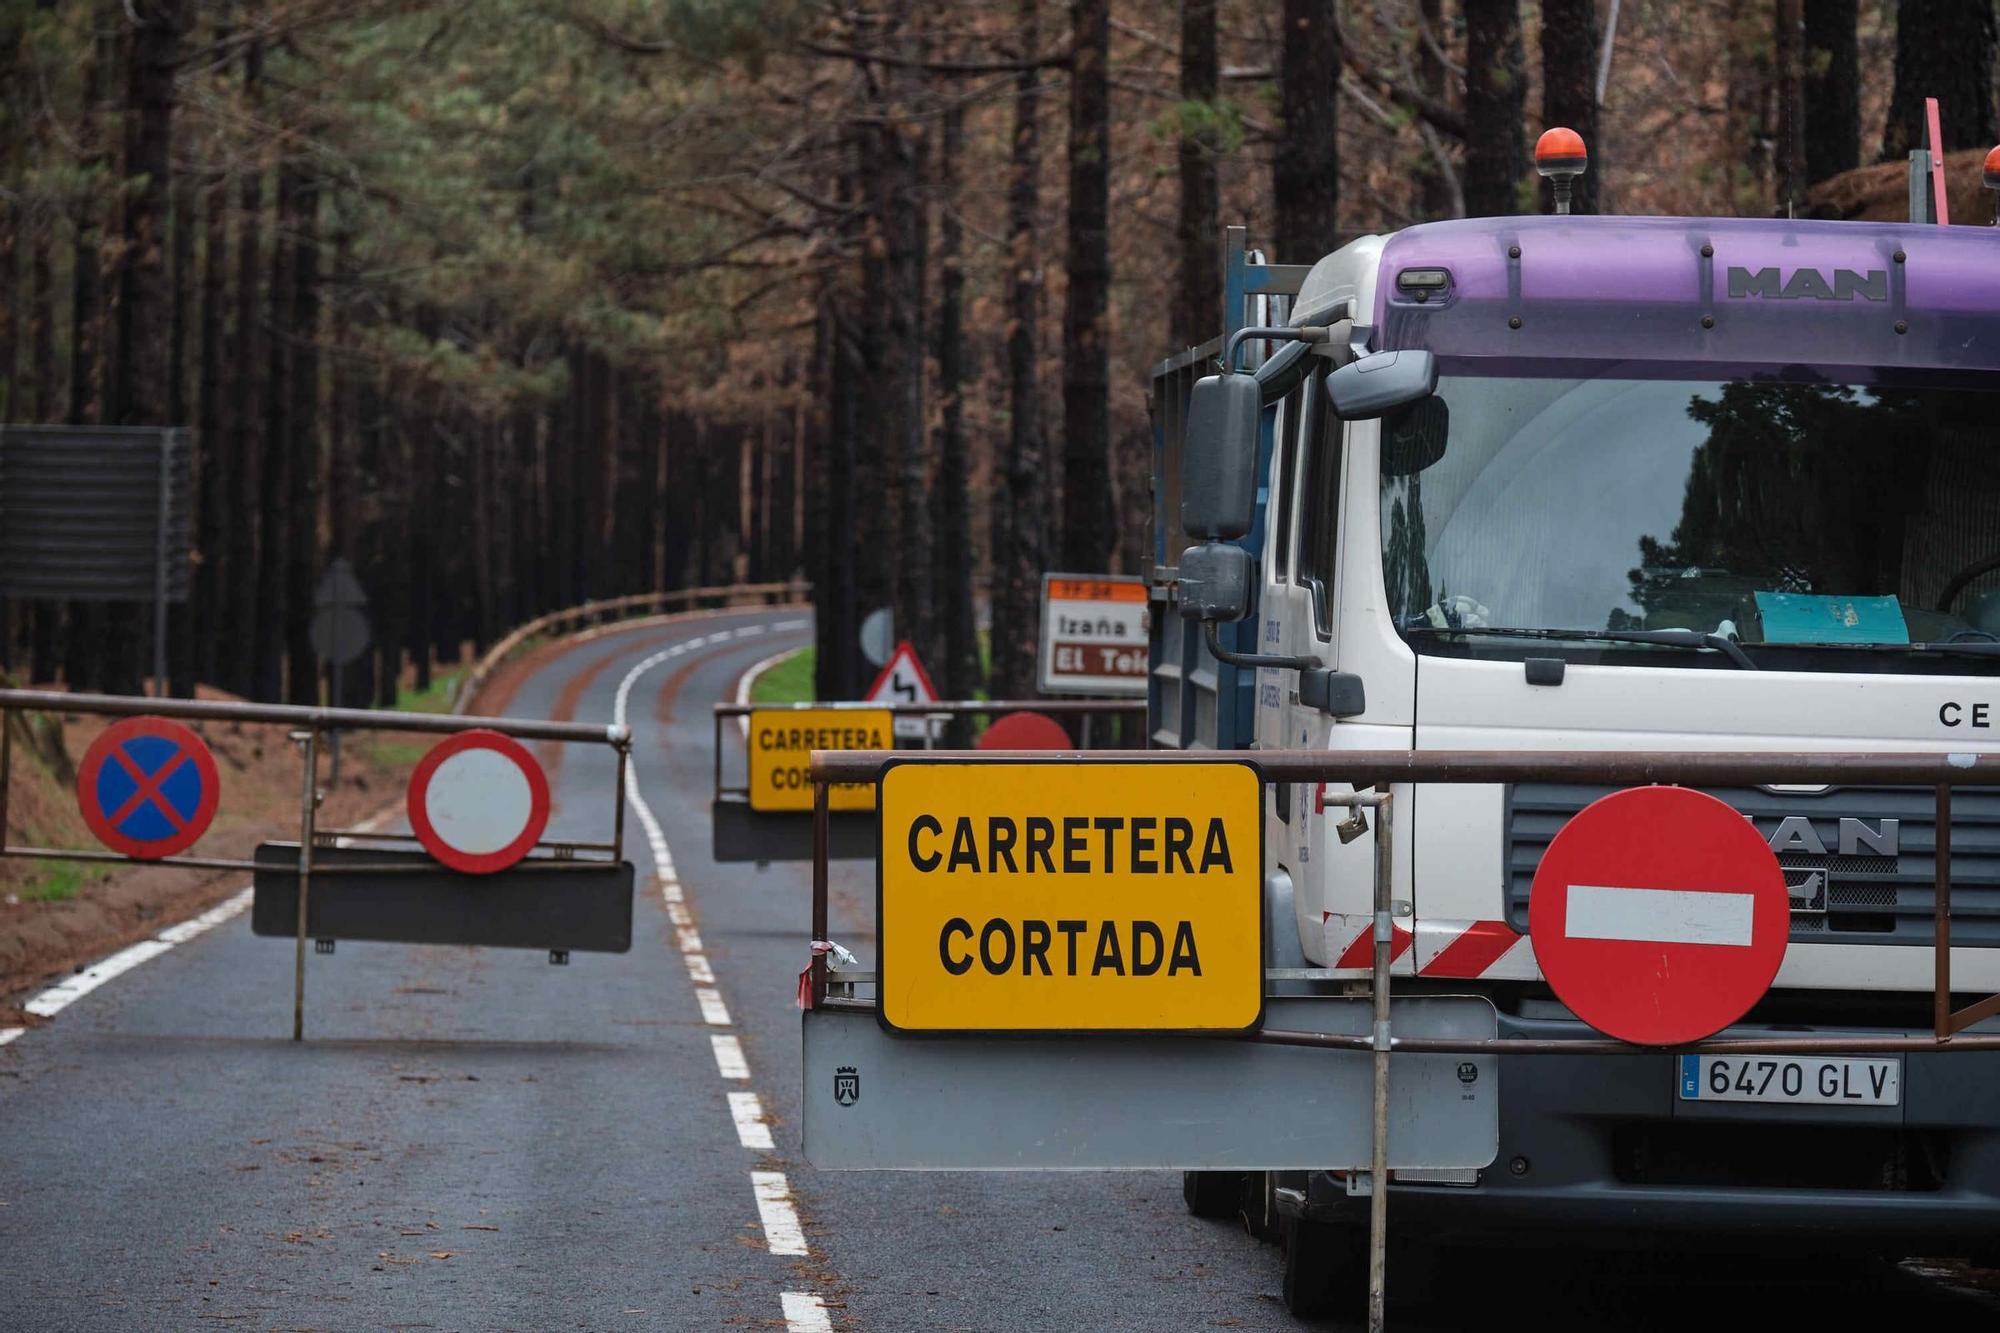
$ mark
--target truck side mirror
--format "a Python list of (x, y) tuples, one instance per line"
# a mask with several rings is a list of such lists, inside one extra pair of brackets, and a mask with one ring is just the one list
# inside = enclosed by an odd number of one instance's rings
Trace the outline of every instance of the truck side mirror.
[(1251, 374), (1220, 374), (1199, 379), (1190, 393), (1184, 443), (1181, 523), (1191, 537), (1228, 540), (1242, 536), (1250, 530), (1254, 506), (1262, 389)]
[(1181, 612), (1184, 618), (1214, 623), (1238, 621), (1248, 615), (1254, 566), (1249, 553), (1239, 546), (1211, 541), (1188, 549), (1183, 553), (1178, 570)]
[(1374, 420), (1397, 408), (1425, 399), (1435, 393), (1438, 376), (1435, 356), (1429, 350), (1404, 350), (1369, 354), (1338, 368), (1325, 380), (1329, 400), (1336, 417), (1344, 421)]

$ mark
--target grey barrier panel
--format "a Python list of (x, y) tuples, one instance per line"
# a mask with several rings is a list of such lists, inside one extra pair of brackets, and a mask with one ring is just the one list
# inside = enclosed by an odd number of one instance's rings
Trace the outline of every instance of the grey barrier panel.
[[(754, 812), (741, 796), (726, 796), (712, 800), (712, 858), (719, 863), (812, 861), (813, 849), (813, 820), (810, 812)], [(829, 857), (836, 860), (874, 859), (877, 852), (877, 815), (873, 810), (861, 812), (829, 812)]]
[[(872, 1008), (826, 1008), (804, 1013), (803, 1138), (806, 1160), (822, 1170), (1190, 1169), (1195, 1170), (1369, 1169), (1371, 1162), (1371, 1054), (1225, 1039), (1093, 1037), (1058, 1039), (895, 1037), (883, 1031)], [(1491, 1056), (1395, 1055), (1391, 1069), (1389, 1166), (1400, 1169), (1480, 1168), (1492, 1164), (1498, 1148), (1498, 1063)], [(1483, 996), (1435, 996), (1392, 1000), (1392, 1025), (1396, 1035), (1477, 1039), (1497, 1036), (1496, 1010)], [(1372, 1030), (1369, 999), (1268, 997), (1266, 1027), (1356, 1035)]]
[[(445, 868), (423, 853), (362, 848), (315, 848), (306, 933), (309, 938), (623, 953), (631, 947), (635, 873), (631, 863), (552, 862), (530, 858), (492, 875), (467, 875)], [(293, 938), (297, 928), (297, 843), (262, 843), (256, 850), (252, 926), (254, 934)], [(344, 863), (409, 867), (385, 872), (323, 873)]]
[(191, 451), (188, 431), (181, 429), (9, 426), (0, 429), (0, 594), (21, 598), (130, 601), (183, 601), (189, 593), (192, 534)]

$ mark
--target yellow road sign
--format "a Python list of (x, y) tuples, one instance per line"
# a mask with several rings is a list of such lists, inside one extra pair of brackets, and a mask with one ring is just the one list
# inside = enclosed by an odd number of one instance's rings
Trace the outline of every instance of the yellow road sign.
[[(767, 812), (812, 810), (812, 788), (809, 776), (810, 753), (816, 749), (893, 749), (892, 715), (888, 709), (757, 709), (750, 714), (748, 739), (749, 761), (749, 803), (753, 810)], [(874, 790), (871, 784), (833, 784), (829, 791), (829, 809), (839, 811), (865, 811), (875, 808)]]
[(1070, 1032), (1229, 1031), (1255, 1028), (1263, 1013), (1262, 780), (1251, 763), (933, 762), (913, 759), (894, 763), (881, 784), (879, 902), (881, 1016), (888, 1028), (905, 1031)]

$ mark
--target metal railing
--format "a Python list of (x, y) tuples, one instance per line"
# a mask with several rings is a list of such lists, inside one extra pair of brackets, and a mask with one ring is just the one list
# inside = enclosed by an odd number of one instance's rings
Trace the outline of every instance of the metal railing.
[(191, 869), (258, 871), (259, 862), (247, 858), (177, 855), (143, 859), (105, 850), (15, 844), (10, 837), (9, 806), (13, 756), (14, 714), (30, 711), (115, 717), (149, 716), (188, 721), (281, 726), (288, 728), (303, 757), (297, 864), (297, 924), (293, 1038), (302, 1039), (305, 951), (310, 886), (314, 875), (410, 874), (436, 870), (434, 865), (404, 861), (320, 863), (313, 852), (343, 844), (362, 843), (378, 849), (420, 845), (414, 835), (319, 826), (316, 814), (324, 795), (318, 784), (318, 757), (323, 737), (363, 731), (447, 736), (475, 729), (495, 731), (518, 740), (608, 745), (618, 757), (612, 839), (608, 841), (539, 841), (528, 851), (546, 854), (535, 862), (543, 870), (586, 869), (622, 861), (629, 728), (621, 726), (209, 700), (160, 699), (0, 688), (0, 857), (165, 865)]
[(798, 581), (729, 585), (649, 592), (592, 601), (539, 616), (514, 629), (482, 654), (453, 687), (452, 713), (461, 713), (469, 706), (496, 668), (529, 640), (541, 634), (560, 636), (625, 619), (712, 607), (801, 604), (810, 601), (811, 583)]

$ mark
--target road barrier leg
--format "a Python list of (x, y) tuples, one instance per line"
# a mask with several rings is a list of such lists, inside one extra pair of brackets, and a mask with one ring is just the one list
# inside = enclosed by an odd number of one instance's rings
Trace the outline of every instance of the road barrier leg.
[(315, 832), (317, 799), (316, 786), (317, 730), (309, 730), (296, 734), (301, 743), (304, 765), (301, 799), (300, 838), (298, 856), (294, 1009), (292, 1040), (302, 1042), (305, 981), (307, 922), (312, 854)]
[(1393, 949), (1393, 829), (1391, 789), (1383, 785), (1377, 805), (1374, 892), (1374, 947), (1371, 989), (1373, 998), (1373, 1148), (1370, 1203), (1368, 1323), (1369, 1333), (1381, 1333), (1385, 1325), (1386, 1287), (1386, 1222), (1389, 1177), (1388, 1168), (1390, 1037), (1390, 971)]

